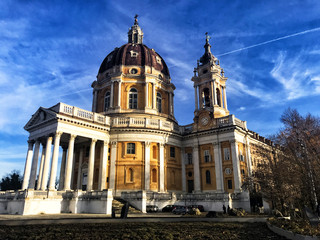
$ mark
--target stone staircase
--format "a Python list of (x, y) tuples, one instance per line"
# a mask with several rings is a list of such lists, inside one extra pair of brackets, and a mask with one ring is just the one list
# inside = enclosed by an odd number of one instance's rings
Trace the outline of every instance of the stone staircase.
[[(112, 208), (116, 209), (115, 210), (116, 215), (117, 214), (121, 214), (121, 210), (126, 201), (122, 200), (124, 199), (118, 198), (114, 198), (112, 202)], [(142, 212), (131, 205), (129, 205), (129, 208), (128, 213), (131, 214), (141, 213)]]

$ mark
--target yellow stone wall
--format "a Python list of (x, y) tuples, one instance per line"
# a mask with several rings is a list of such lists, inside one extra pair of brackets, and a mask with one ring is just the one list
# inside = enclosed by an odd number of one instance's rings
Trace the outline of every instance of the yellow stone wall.
[[(123, 189), (132, 190), (139, 190), (144, 189), (144, 144), (140, 142), (135, 142), (135, 150), (136, 150), (135, 154), (127, 154), (127, 142), (118, 142), (117, 145), (116, 171), (116, 184), (115, 188), (119, 190)], [(133, 172), (133, 181), (129, 180), (130, 168)]]
[[(182, 185), (181, 166), (181, 152), (180, 148), (170, 145), (165, 145), (165, 189), (169, 190), (173, 190), (182, 191)], [(170, 147), (174, 147), (175, 149), (175, 157), (170, 157)]]
[[(201, 189), (204, 190), (215, 190), (216, 188), (216, 180), (215, 169), (214, 158), (213, 145), (211, 144), (207, 144), (205, 145), (201, 145), (199, 149), (200, 153), (200, 157), (199, 161), (201, 178)], [(205, 150), (209, 150), (210, 156), (210, 162), (205, 162), (205, 158), (204, 153)], [(210, 171), (211, 182), (210, 184), (206, 182), (206, 171)]]
[(159, 147), (157, 143), (151, 143), (150, 146), (150, 190), (154, 191), (158, 191), (159, 189)]
[[(222, 165), (223, 177), (224, 187), (225, 191), (231, 193), (234, 191), (234, 175), (233, 170), (232, 157), (231, 146), (229, 141), (226, 141), (221, 143), (221, 147)], [(224, 152), (223, 148), (229, 148), (230, 156), (230, 160), (224, 160)], [(230, 168), (232, 171), (230, 175), (226, 174), (225, 170), (226, 168)], [(232, 189), (228, 189), (228, 180), (232, 180)]]

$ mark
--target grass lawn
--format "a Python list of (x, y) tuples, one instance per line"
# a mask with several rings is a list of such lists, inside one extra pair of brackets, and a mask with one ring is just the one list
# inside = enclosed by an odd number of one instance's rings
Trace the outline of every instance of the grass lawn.
[(56, 239), (80, 239), (82, 240), (91, 239), (162, 239), (237, 239), (242, 239), (249, 240), (272, 239), (277, 240), (286, 239), (278, 236), (269, 230), (265, 223), (223, 223), (201, 222), (177, 222), (173, 223), (110, 223), (88, 224), (68, 224), (46, 225), (9, 226), (0, 226), (0, 239)]

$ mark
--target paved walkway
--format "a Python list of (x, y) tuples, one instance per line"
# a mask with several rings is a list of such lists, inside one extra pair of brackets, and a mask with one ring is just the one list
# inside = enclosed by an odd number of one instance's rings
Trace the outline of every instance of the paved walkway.
[(221, 217), (217, 218), (195, 217), (197, 216), (192, 217), (170, 214), (172, 213), (155, 213), (153, 214), (150, 213), (146, 214), (128, 214), (128, 218), (124, 219), (121, 219), (119, 214), (116, 215), (116, 218), (112, 218), (103, 214), (53, 214), (31, 215), (27, 216), (15, 215), (0, 215), (0, 225), (5, 225), (9, 226), (22, 225), (45, 224), (63, 224), (90, 223), (129, 222), (203, 222), (247, 222), (266, 222), (267, 217), (227, 217), (223, 218)]

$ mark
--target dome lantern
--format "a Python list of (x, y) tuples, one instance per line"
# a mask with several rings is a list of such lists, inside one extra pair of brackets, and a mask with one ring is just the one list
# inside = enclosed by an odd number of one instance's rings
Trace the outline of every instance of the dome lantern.
[(142, 44), (143, 42), (143, 32), (139, 25), (138, 24), (138, 16), (136, 13), (134, 24), (128, 32), (128, 43), (137, 44)]

